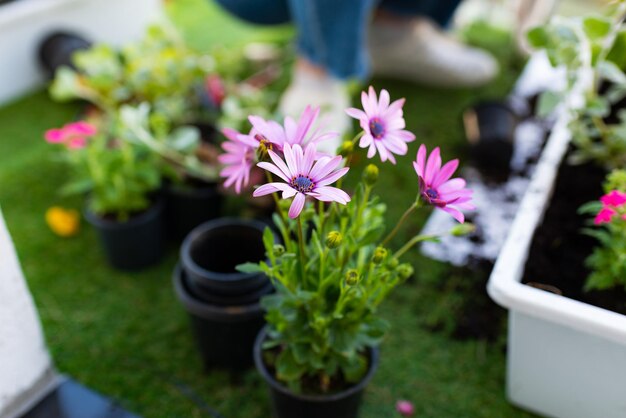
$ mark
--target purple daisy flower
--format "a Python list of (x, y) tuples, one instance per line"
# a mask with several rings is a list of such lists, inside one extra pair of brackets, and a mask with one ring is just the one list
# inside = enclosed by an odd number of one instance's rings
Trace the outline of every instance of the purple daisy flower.
[(465, 188), (466, 184), (465, 180), (461, 178), (450, 178), (457, 168), (459, 163), (458, 159), (452, 160), (442, 166), (442, 161), (439, 146), (434, 149), (426, 161), (427, 149), (423, 143), (419, 149), (417, 154), (416, 161), (413, 162), (414, 168), (418, 176), (421, 196), (422, 200), (427, 203), (450, 214), (460, 223), (464, 223), (464, 216), (461, 210), (472, 210), (476, 207), (471, 203), (472, 190)]
[(314, 143), (308, 145), (304, 151), (300, 145), (296, 144), (292, 146), (287, 142), (283, 148), (285, 162), (273, 151), (269, 149), (268, 153), (273, 163), (261, 162), (256, 164), (261, 168), (270, 172), (281, 178), (286, 183), (274, 182), (262, 185), (254, 191), (253, 196), (257, 197), (280, 191), (283, 199), (294, 197), (289, 210), (289, 217), (293, 219), (298, 217), (304, 206), (307, 195), (325, 202), (335, 201), (344, 205), (351, 200), (349, 195), (339, 188), (329, 186), (347, 173), (349, 169), (347, 167), (336, 170), (342, 160), (341, 156), (332, 157), (324, 156), (316, 160), (317, 149)]
[(372, 158), (378, 152), (382, 161), (390, 160), (393, 164), (397, 163), (393, 154), (406, 155), (408, 148), (407, 143), (415, 140), (415, 134), (403, 129), (406, 127), (402, 108), (406, 99), (399, 99), (390, 104), (390, 97), (388, 91), (384, 89), (380, 91), (380, 96), (378, 100), (375, 90), (370, 85), (368, 93), (362, 91), (361, 98), (363, 109), (350, 108), (345, 111), (350, 116), (359, 120), (361, 128), (365, 131), (358, 145), (363, 148), (369, 147), (367, 157)]
[(236, 193), (239, 194), (242, 188), (247, 186), (249, 182), (250, 172), (253, 166), (255, 159), (255, 149), (239, 139), (240, 137), (245, 136), (235, 130), (225, 127), (222, 131), (228, 140), (221, 145), (225, 152), (218, 156), (218, 161), (225, 166), (220, 172), (220, 176), (226, 178), (224, 185), (226, 188), (230, 187), (234, 184)]
[(252, 115), (248, 118), (253, 127), (252, 132), (248, 135), (242, 135), (241, 140), (248, 145), (256, 148), (260, 148), (262, 152), (273, 151), (281, 151), (285, 144), (292, 146), (297, 144), (304, 148), (311, 143), (315, 144), (337, 137), (338, 133), (330, 132), (320, 134), (318, 130), (312, 130), (319, 113), (319, 108), (314, 108), (307, 105), (297, 122), (289, 116), (284, 119), (284, 126), (274, 121), (268, 121), (258, 116)]

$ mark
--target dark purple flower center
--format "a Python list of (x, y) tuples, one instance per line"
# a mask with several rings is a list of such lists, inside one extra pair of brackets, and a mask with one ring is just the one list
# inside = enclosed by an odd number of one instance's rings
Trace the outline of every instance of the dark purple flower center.
[(312, 191), (315, 186), (311, 178), (307, 176), (300, 175), (293, 178), (290, 183), (290, 186), (302, 193), (307, 193)]
[(439, 195), (439, 194), (437, 191), (430, 188), (425, 191), (425, 192), (429, 199), (438, 199)]
[(383, 123), (380, 119), (376, 118), (372, 118), (369, 123), (369, 127), (371, 135), (376, 139), (380, 139), (385, 133), (385, 127)]
[(442, 208), (446, 206), (449, 202), (441, 199), (438, 191), (430, 187), (426, 187), (424, 183), (422, 178), (420, 176), (420, 189), (422, 190), (421, 194), (424, 201), (428, 204), (438, 207)]

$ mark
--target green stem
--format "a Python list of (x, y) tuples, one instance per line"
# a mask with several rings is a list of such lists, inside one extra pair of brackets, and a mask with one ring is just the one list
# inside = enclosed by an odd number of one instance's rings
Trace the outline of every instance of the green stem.
[(301, 280), (304, 285), (305, 279), (305, 263), (304, 244), (303, 231), (301, 219), (300, 217), (297, 218), (298, 232), (299, 251), (300, 263), (300, 268)]
[(414, 245), (422, 241), (423, 241), (436, 238), (440, 236), (441, 235), (432, 234), (434, 235), (418, 235), (414, 237), (410, 240), (401, 248), (393, 255), (398, 259), (406, 252), (411, 249)]
[(388, 243), (397, 233), (402, 225), (413, 211), (418, 207), (417, 199), (404, 213), (392, 231), (385, 238), (380, 245), (384, 248)]

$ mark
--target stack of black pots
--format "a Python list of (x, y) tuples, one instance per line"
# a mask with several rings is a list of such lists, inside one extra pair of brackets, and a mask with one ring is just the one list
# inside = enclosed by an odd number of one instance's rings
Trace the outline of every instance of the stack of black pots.
[(237, 372), (253, 366), (253, 347), (256, 336), (265, 323), (264, 315), (259, 302), (262, 297), (272, 292), (273, 288), (268, 278), (263, 273), (241, 273), (236, 270), (236, 266), (248, 262), (257, 262), (265, 259), (265, 250), (262, 238), (266, 224), (257, 221), (231, 218), (220, 218), (205, 223), (192, 230), (183, 242), (180, 254), (180, 262), (174, 270), (173, 279), (175, 291), (180, 301), (189, 315), (193, 333), (206, 369), (219, 368)]

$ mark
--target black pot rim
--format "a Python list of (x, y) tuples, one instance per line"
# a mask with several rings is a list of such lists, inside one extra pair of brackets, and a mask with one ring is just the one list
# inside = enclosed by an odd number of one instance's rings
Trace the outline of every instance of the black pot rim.
[(224, 306), (211, 304), (201, 300), (191, 294), (183, 282), (181, 270), (175, 268), (172, 275), (172, 279), (175, 292), (179, 300), (183, 305), (186, 311), (189, 313), (205, 319), (219, 320), (225, 322), (237, 322), (246, 320), (250, 318), (256, 317), (264, 312), (259, 302), (246, 305)]
[(244, 226), (259, 230), (262, 236), (264, 230), (267, 225), (257, 220), (228, 217), (222, 217), (205, 222), (194, 228), (184, 239), (180, 249), (180, 259), (182, 264), (189, 274), (202, 277), (206, 276), (206, 272), (210, 272), (211, 280), (228, 283), (246, 280), (258, 275), (262, 273), (246, 273), (242, 272), (224, 273), (207, 270), (198, 265), (191, 256), (191, 247), (196, 238), (209, 230), (220, 227), (235, 226)]
[(156, 198), (151, 206), (148, 207), (145, 211), (138, 215), (130, 218), (126, 221), (121, 221), (106, 219), (93, 212), (87, 207), (84, 211), (84, 216), (90, 224), (107, 229), (124, 229), (129, 227), (127, 226), (134, 226), (146, 223), (152, 220), (156, 216), (163, 211), (164, 205), (163, 199), (159, 198)]
[(267, 335), (268, 326), (266, 324), (260, 331), (255, 341), (254, 348), (254, 362), (257, 370), (263, 378), (272, 388), (281, 393), (308, 402), (330, 402), (344, 399), (364, 389), (369, 383), (378, 367), (379, 355), (379, 349), (376, 347), (370, 347), (370, 366), (366, 374), (357, 384), (346, 389), (340, 392), (326, 395), (299, 394), (295, 393), (282, 384), (272, 376), (262, 359), (262, 350), (261, 346)]
[[(180, 275), (184, 287), (190, 295), (194, 298), (210, 304), (215, 304), (206, 296), (208, 295), (214, 299), (222, 299), (229, 300), (238, 299), (249, 300), (242, 303), (245, 304), (252, 303), (253, 300), (259, 301), (264, 296), (272, 293), (274, 288), (272, 282), (269, 280), (259, 286), (252, 289), (244, 293), (219, 293), (219, 289), (209, 289), (197, 284), (190, 278), (189, 278), (179, 262), (175, 265), (174, 274)], [(214, 303), (218, 306), (228, 306), (230, 303)]]

